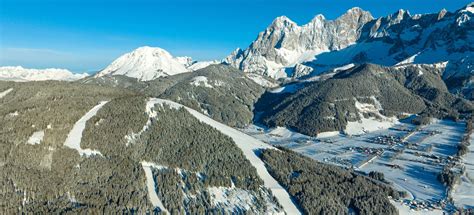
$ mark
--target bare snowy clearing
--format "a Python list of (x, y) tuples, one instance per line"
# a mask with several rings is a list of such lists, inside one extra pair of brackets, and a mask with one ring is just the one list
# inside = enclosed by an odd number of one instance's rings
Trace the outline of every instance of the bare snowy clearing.
[(30, 137), (27, 142), (29, 144), (33, 145), (40, 144), (43, 140), (45, 132), (43, 131), (36, 131), (38, 132), (34, 132)]
[(156, 192), (155, 187), (156, 182), (155, 182), (151, 168), (156, 168), (160, 169), (165, 167), (157, 165), (153, 163), (143, 161), (141, 164), (144, 170), (146, 178), (147, 191), (149, 196), (150, 201), (154, 207), (158, 207), (162, 211), (167, 214), (169, 214), (169, 213), (159, 198)]
[[(395, 117), (386, 117), (382, 115), (379, 111), (383, 110), (381, 105), (379, 101), (374, 97), (376, 96), (371, 96), (370, 99), (373, 100), (374, 104), (366, 103), (361, 103), (355, 98), (355, 106), (358, 110), (360, 119), (359, 121), (352, 122), (348, 121), (346, 126), (345, 133), (351, 135), (358, 135), (379, 130), (387, 129), (394, 126), (399, 120)], [(377, 117), (373, 117), (365, 118), (363, 113), (370, 113), (376, 115)]]
[(195, 77), (191, 80), (190, 84), (196, 86), (200, 86), (209, 88), (213, 88), (213, 87), (209, 82), (208, 78), (204, 76), (197, 76)]
[(101, 155), (102, 157), (102, 155), (99, 151), (90, 149), (82, 149), (80, 145), (82, 137), (83, 130), (85, 129), (86, 123), (87, 121), (97, 114), (97, 112), (109, 101), (103, 101), (94, 107), (81, 118), (77, 121), (68, 135), (68, 136), (64, 144), (64, 146), (77, 150), (81, 156)]
[(242, 212), (247, 211), (252, 208), (250, 207), (256, 200), (252, 194), (245, 190), (237, 188), (219, 187), (209, 187), (208, 189), (211, 199), (211, 205), (217, 206), (225, 211), (229, 211), (229, 212), (242, 210)]

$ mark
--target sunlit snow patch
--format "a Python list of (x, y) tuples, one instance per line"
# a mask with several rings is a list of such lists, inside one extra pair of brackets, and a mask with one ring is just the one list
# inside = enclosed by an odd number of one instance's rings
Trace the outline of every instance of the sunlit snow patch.
[(209, 84), (209, 81), (207, 77), (203, 76), (197, 76), (193, 78), (190, 83), (195, 86), (202, 86), (204, 87), (213, 88), (213, 86)]
[(81, 156), (101, 155), (102, 155), (99, 151), (90, 149), (82, 149), (80, 145), (82, 137), (82, 133), (85, 128), (86, 124), (87, 121), (91, 118), (97, 114), (97, 112), (109, 101), (102, 101), (88, 112), (80, 119), (76, 122), (69, 134), (64, 144), (64, 146), (77, 150)]
[(30, 137), (27, 142), (29, 144), (34, 145), (39, 144), (43, 141), (44, 135), (45, 134), (44, 131), (36, 131), (38, 132), (34, 132)]
[(252, 194), (248, 191), (239, 188), (231, 187), (209, 187), (208, 189), (210, 196), (212, 205), (222, 208), (226, 211), (230, 212), (249, 211), (254, 204), (256, 200)]
[[(371, 96), (370, 99), (373, 100), (374, 104), (365, 103), (361, 103), (355, 99), (355, 106), (359, 112), (360, 120), (353, 122), (348, 121), (346, 126), (345, 133), (349, 135), (357, 135), (369, 132), (380, 130), (387, 129), (394, 126), (399, 120), (395, 117), (387, 117), (382, 115), (379, 111), (383, 110), (381, 105), (379, 101), (374, 97), (376, 96)], [(372, 113), (378, 117), (373, 117), (365, 118), (363, 113)]]

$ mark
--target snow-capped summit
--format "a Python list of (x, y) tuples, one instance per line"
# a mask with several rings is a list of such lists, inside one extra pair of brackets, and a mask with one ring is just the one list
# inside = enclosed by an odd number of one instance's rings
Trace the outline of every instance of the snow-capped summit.
[(443, 10), (437, 13), (411, 15), (409, 11), (401, 9), (386, 16), (374, 19), (370, 13), (357, 7), (348, 10), (345, 14), (334, 20), (326, 20), (323, 15), (316, 15), (309, 23), (300, 26), (285, 16), (278, 17), (244, 50), (238, 49), (229, 55), (224, 61), (228, 64), (247, 72), (255, 73), (276, 79), (283, 78), (297, 78), (309, 75), (316, 75), (335, 68), (352, 63), (372, 63), (390, 66), (402, 63), (419, 63), (430, 64), (459, 59), (474, 52), (472, 33), (474, 29), (473, 21), (474, 3), (471, 3), (453, 13)]
[[(264, 31), (259, 34), (257, 39), (244, 51), (238, 49), (225, 59), (225, 62), (246, 72), (252, 72), (268, 76), (274, 78), (278, 78), (292, 76), (300, 76), (298, 68), (302, 68), (301, 63), (308, 61), (313, 60), (315, 55), (320, 53), (344, 48), (356, 42), (362, 26), (373, 19), (370, 13), (358, 8), (352, 8), (336, 20), (326, 20), (323, 15), (317, 15), (307, 24), (300, 26), (287, 17), (283, 16), (277, 17)], [(308, 73), (305, 69), (305, 74)]]
[(280, 16), (275, 19), (269, 27), (269, 28), (278, 29), (288, 28), (297, 26), (297, 24), (293, 21), (287, 17), (285, 16)]
[(474, 2), (471, 3), (467, 5), (463, 8), (460, 10), (458, 11), (461, 13), (467, 12), (472, 13), (474, 13)]
[(124, 75), (129, 77), (136, 78), (141, 81), (149, 81), (161, 77), (194, 71), (194, 70), (199, 69), (212, 64), (221, 63), (216, 61), (200, 62), (193, 61), (191, 57), (174, 57), (167, 51), (161, 48), (145, 46), (144, 47), (140, 47), (129, 53), (122, 55), (103, 70), (97, 73), (95, 77), (99, 77), (113, 75)]
[(123, 55), (114, 61), (107, 67), (95, 76), (99, 77), (107, 75), (123, 75), (136, 78), (142, 81), (148, 81), (160, 77), (182, 73), (187, 72), (186, 66), (189, 64), (190, 58), (184, 57), (177, 58), (172, 56), (170, 53), (165, 50), (160, 48), (144, 46)]
[(47, 68), (49, 69), (30, 69), (24, 68), (20, 66), (7, 66), (3, 67), (0, 67), (0, 80), (21, 82), (32, 81), (58, 80), (61, 81), (74, 81), (88, 76), (88, 73), (79, 74), (75, 74), (65, 69)]

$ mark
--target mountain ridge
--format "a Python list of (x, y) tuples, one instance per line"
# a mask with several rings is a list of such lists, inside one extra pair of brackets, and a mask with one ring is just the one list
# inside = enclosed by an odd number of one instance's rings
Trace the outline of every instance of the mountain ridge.
[(25, 68), (21, 66), (5, 66), (0, 68), (0, 80), (20, 82), (33, 81), (57, 80), (60, 81), (73, 81), (81, 79), (90, 75), (86, 73), (81, 74), (73, 73), (66, 69), (51, 68), (43, 69), (33, 69)]

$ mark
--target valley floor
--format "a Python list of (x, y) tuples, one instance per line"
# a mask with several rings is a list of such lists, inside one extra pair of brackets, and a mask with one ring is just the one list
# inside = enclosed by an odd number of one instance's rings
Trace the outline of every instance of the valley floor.
[(474, 209), (474, 135), (471, 135), (470, 142), (469, 150), (468, 154), (462, 157), (464, 165), (466, 168), (466, 172), (462, 177), (461, 175), (461, 180), (460, 184), (455, 187), (452, 194), (454, 201), (457, 206), (463, 207), (470, 208)]
[[(442, 120), (436, 120), (432, 123), (418, 128), (411, 124), (399, 123), (390, 128), (353, 136), (338, 134), (338, 132), (330, 132), (322, 134), (318, 138), (306, 136), (281, 127), (273, 129), (269, 129), (253, 125), (243, 130), (246, 133), (271, 145), (284, 146), (304, 155), (319, 161), (353, 169), (367, 175), (371, 171), (382, 172), (389, 183), (398, 190), (407, 192), (408, 196), (404, 201), (395, 204), (401, 212), (412, 212), (421, 211), (433, 213), (438, 213), (443, 205), (448, 194), (445, 186), (437, 180), (437, 176), (457, 151), (457, 147), (465, 131), (465, 123)], [(474, 154), (471, 146), (471, 153), (464, 158), (468, 170), (457, 190), (454, 194), (455, 203), (461, 205), (472, 205), (472, 194), (473, 185), (469, 176), (474, 175), (472, 162)]]

